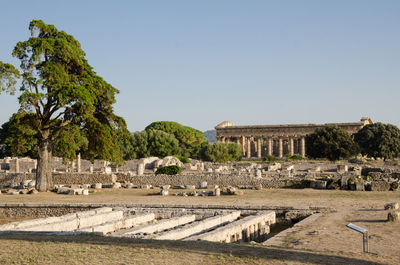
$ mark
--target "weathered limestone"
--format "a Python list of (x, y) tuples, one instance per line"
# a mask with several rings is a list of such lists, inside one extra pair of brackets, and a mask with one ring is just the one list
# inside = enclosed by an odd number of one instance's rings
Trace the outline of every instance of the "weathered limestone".
[(399, 222), (400, 220), (400, 211), (391, 211), (393, 212), (389, 212), (387, 218), (388, 221), (391, 222)]
[[(215, 127), (216, 131), (217, 140), (223, 142), (236, 142), (241, 143), (242, 147), (243, 155), (248, 158), (255, 157), (260, 158), (264, 155), (273, 155), (274, 153), (273, 141), (276, 140), (278, 149), (275, 154), (280, 157), (289, 153), (294, 154), (299, 154), (305, 157), (305, 136), (313, 133), (316, 129), (331, 125), (335, 125), (345, 130), (350, 134), (354, 134), (366, 125), (372, 123), (371, 119), (363, 117), (359, 122), (347, 123), (313, 124), (300, 124), (278, 125), (262, 125), (240, 126), (235, 126), (232, 122), (226, 121), (219, 124)], [(267, 140), (267, 153), (263, 154), (261, 140)], [(253, 146), (254, 152), (251, 151)]]
[(209, 230), (225, 223), (231, 222), (235, 220), (240, 217), (240, 211), (236, 211), (225, 215), (220, 215), (213, 217), (207, 218), (203, 220), (190, 224), (184, 226), (180, 228), (165, 232), (154, 236), (153, 239), (174, 240), (179, 240), (193, 235), (204, 231)]
[(239, 241), (249, 241), (269, 233), (269, 225), (270, 225), (276, 222), (275, 212), (271, 211), (265, 213), (256, 215), (249, 216), (237, 221), (233, 222), (209, 232), (194, 236), (189, 237), (184, 240), (193, 240), (191, 241), (200, 240), (218, 242), (225, 242), (227, 243)]
[(395, 202), (391, 203), (389, 203), (384, 206), (384, 209), (387, 210), (395, 210), (399, 209), (399, 203)]
[(79, 230), (76, 231), (83, 232), (93, 232), (97, 233), (106, 234), (114, 232), (121, 229), (128, 229), (132, 227), (152, 221), (156, 218), (155, 217), (154, 213), (149, 213), (147, 214), (142, 214), (133, 216), (125, 219), (121, 219), (109, 222), (103, 223), (97, 225), (79, 229)]
[(162, 220), (158, 222), (146, 225), (136, 227), (127, 231), (122, 234), (122, 236), (128, 235), (143, 234), (150, 234), (161, 231), (185, 224), (195, 221), (195, 215), (186, 215), (184, 216), (183, 216), (167, 219)]

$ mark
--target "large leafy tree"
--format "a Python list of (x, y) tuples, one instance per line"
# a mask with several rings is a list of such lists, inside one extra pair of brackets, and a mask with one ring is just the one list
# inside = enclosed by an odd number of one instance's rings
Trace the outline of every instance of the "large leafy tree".
[(125, 133), (126, 125), (124, 120), (114, 114), (112, 106), (115, 102), (115, 95), (118, 90), (98, 76), (89, 64), (79, 42), (72, 36), (63, 31), (59, 31), (55, 26), (46, 24), (40, 20), (32, 20), (29, 26), (32, 35), (28, 40), (17, 43), (12, 54), (21, 61), (20, 70), (10, 64), (0, 62), (0, 92), (5, 91), (13, 94), (20, 78), (20, 93), (19, 100), (20, 106), (19, 115), (25, 119), (19, 119), (15, 125), (19, 131), (27, 126), (36, 131), (37, 148), (36, 149), (38, 160), (36, 188), (41, 191), (52, 189), (52, 159), (55, 149), (62, 149), (62, 157), (72, 158), (84, 146), (85, 157), (90, 159), (101, 158), (118, 162), (122, 160), (122, 151), (116, 140), (117, 136)]
[(332, 161), (342, 159), (346, 159), (358, 153), (359, 149), (358, 145), (354, 142), (349, 133), (345, 131), (337, 126), (325, 126), (327, 127), (318, 128), (314, 133), (307, 136), (306, 139), (306, 143), (307, 155), (312, 158), (326, 158)]
[(394, 125), (390, 124), (384, 124), (380, 122), (364, 126), (360, 131), (355, 134), (354, 139), (359, 145), (361, 149), (362, 154), (377, 158), (377, 157), (381, 157), (387, 159), (393, 158), (400, 157), (400, 129)]
[(131, 139), (131, 150), (129, 154), (129, 159), (134, 159), (152, 156), (162, 157), (179, 154), (181, 153), (178, 140), (171, 134), (162, 131), (156, 130), (145, 130), (143, 131), (132, 134)]
[(179, 142), (179, 144), (182, 149), (182, 155), (188, 157), (197, 158), (200, 150), (206, 142), (204, 135), (204, 133), (191, 127), (182, 125), (176, 122), (168, 121), (157, 121), (159, 122), (154, 122), (147, 126), (144, 130), (159, 130), (173, 135)]

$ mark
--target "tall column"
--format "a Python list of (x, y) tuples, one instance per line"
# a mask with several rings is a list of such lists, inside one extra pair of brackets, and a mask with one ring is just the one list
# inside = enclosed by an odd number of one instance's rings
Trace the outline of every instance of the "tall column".
[(225, 143), (225, 137), (221, 137), (222, 144), (223, 143)]
[(247, 138), (247, 158), (250, 158), (251, 156), (251, 138)]
[(273, 153), (273, 145), (272, 138), (268, 138), (268, 155), (272, 155)]
[(294, 147), (294, 141), (292, 137), (290, 137), (289, 140), (289, 154), (290, 152), (292, 156), (293, 155), (295, 154)]
[(245, 150), (246, 141), (245, 143), (246, 140), (244, 136), (241, 137), (242, 151), (244, 157), (246, 152), (246, 148)]
[(261, 158), (262, 154), (261, 144), (261, 140), (259, 137), (257, 140), (257, 157), (260, 158)]
[(300, 152), (301, 156), (305, 157), (305, 139), (303, 136), (300, 141)]
[(77, 158), (77, 171), (78, 173), (81, 172), (81, 155), (82, 154), (78, 153)]
[(280, 137), (279, 140), (279, 157), (283, 157), (283, 141)]

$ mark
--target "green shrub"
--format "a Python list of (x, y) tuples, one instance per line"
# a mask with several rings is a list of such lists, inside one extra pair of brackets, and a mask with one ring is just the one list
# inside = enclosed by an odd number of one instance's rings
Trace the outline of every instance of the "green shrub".
[(179, 155), (174, 155), (174, 157), (175, 157), (181, 161), (182, 163), (187, 164), (185, 163), (189, 163), (191, 162), (189, 158)]
[(270, 162), (274, 162), (278, 159), (273, 155), (268, 155), (264, 157), (263, 160), (264, 161)]
[(180, 174), (182, 172), (182, 168), (176, 165), (172, 165), (170, 166), (166, 166), (158, 168), (156, 172), (154, 173), (157, 175), (159, 174), (174, 175)]
[(299, 154), (293, 154), (295, 155), (290, 155), (289, 154), (288, 159), (295, 161), (301, 160), (305, 160), (305, 158)]
[(216, 143), (210, 143), (203, 147), (201, 151), (201, 158), (204, 160), (214, 162), (220, 162), (237, 161), (241, 159), (242, 155), (242, 149), (241, 145), (234, 143), (226, 143), (218, 142)]

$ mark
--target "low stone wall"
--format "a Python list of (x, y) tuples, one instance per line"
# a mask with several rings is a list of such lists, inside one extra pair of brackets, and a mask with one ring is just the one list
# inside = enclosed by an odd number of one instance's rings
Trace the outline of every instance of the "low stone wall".
[[(119, 173), (115, 174), (87, 173), (58, 173), (53, 175), (53, 181), (55, 185), (60, 184), (64, 184), (68, 185), (73, 184), (89, 184), (100, 183), (107, 184), (115, 182), (129, 182), (135, 185), (151, 185), (155, 186), (168, 185), (176, 186), (181, 185), (196, 185), (200, 182), (206, 181), (208, 185), (231, 186), (255, 186), (261, 184), (265, 188), (272, 188), (295, 187), (302, 188), (307, 187), (302, 184), (302, 180), (298, 178), (282, 179), (266, 179), (253, 177), (252, 174), (241, 174), (205, 173), (191, 174), (171, 175), (162, 175), (148, 174), (139, 176)], [(15, 173), (2, 173), (0, 176), (0, 184), (5, 186), (14, 183), (18, 183), (24, 180), (35, 179), (35, 174)]]
[[(84, 184), (105, 183), (111, 183), (114, 181), (116, 181), (111, 174), (93, 173), (53, 173), (53, 182), (55, 185), (60, 184)], [(12, 183), (19, 183), (25, 180), (35, 180), (36, 176), (34, 173), (0, 173), (0, 185), (8, 186)]]

